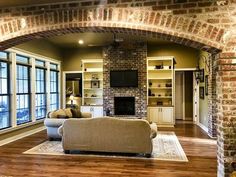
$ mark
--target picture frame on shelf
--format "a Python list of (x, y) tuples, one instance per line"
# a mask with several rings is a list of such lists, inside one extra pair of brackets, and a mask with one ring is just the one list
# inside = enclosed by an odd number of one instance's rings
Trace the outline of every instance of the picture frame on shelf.
[(209, 85), (208, 80), (208, 75), (206, 75), (205, 78), (205, 95), (208, 96), (208, 83)]
[(199, 75), (200, 81), (201, 83), (204, 82), (204, 69), (201, 69)]
[(199, 87), (199, 95), (200, 99), (204, 99), (204, 87)]
[(91, 83), (91, 88), (100, 88), (100, 82), (97, 80), (92, 80)]

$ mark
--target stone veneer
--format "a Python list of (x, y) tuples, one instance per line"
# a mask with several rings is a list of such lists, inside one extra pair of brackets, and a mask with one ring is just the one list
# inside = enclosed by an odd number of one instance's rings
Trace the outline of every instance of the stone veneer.
[[(104, 113), (108, 109), (110, 110), (110, 114), (114, 116), (114, 97), (135, 97), (135, 117), (143, 118), (147, 116), (147, 90), (146, 86), (147, 80), (146, 66), (147, 50), (147, 45), (142, 43), (133, 44), (131, 45), (135, 45), (135, 49), (130, 50), (119, 47), (110, 46), (104, 48), (103, 52), (104, 58), (103, 57), (104, 63), (103, 72), (104, 82), (103, 80), (104, 94)], [(138, 88), (110, 88), (110, 70), (138, 70)]]

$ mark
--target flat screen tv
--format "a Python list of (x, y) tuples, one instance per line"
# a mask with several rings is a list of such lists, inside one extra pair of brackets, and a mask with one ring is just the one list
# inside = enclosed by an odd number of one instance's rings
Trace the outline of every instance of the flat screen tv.
[(110, 71), (110, 86), (113, 87), (138, 87), (138, 71), (136, 70), (117, 70), (115, 71)]

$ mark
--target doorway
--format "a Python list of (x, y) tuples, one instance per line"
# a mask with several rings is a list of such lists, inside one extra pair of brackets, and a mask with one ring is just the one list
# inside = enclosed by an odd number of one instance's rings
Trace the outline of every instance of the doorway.
[(176, 71), (175, 74), (175, 118), (176, 120), (193, 121), (193, 92), (194, 94), (193, 85), (193, 71)]

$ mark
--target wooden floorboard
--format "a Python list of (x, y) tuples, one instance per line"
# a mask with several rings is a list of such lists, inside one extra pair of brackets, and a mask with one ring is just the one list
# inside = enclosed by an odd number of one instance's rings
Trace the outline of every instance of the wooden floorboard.
[(174, 131), (176, 134), (188, 158), (189, 162), (175, 162), (151, 160), (117, 158), (107, 157), (75, 156), (62, 156), (40, 155), (21, 154), (25, 151), (43, 142), (47, 139), (46, 135), (46, 131), (43, 131), (30, 136), (0, 147), (0, 177), (19, 176), (29, 177), (33, 176), (42, 177), (79, 177), (83, 176), (90, 177), (116, 177), (120, 176), (131, 177), (215, 177), (217, 169), (216, 150), (216, 142), (210, 139), (204, 131), (195, 125), (179, 123), (175, 128), (163, 128), (158, 130), (169, 131)]

